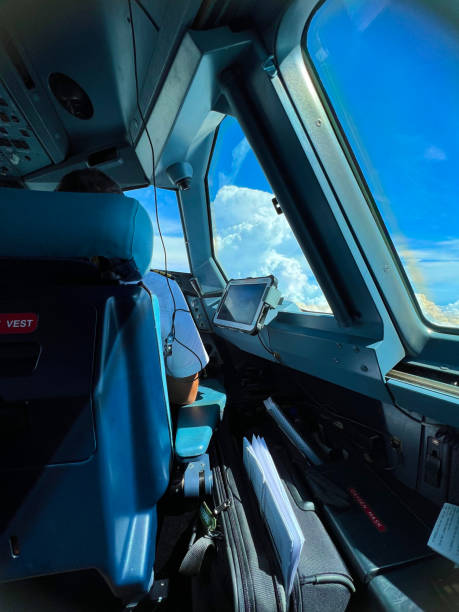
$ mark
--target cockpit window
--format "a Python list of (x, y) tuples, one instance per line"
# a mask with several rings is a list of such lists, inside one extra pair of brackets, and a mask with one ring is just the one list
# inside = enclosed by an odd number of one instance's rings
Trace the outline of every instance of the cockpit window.
[(292, 301), (303, 310), (330, 313), (330, 308), (310, 268), (284, 215), (277, 212), (272, 201), (274, 197), (270, 186), (255, 156), (236, 119), (228, 116), (220, 126), (207, 178), (212, 222), (214, 251), (217, 259), (229, 279), (263, 276), (273, 274), (279, 280), (279, 287), (285, 299)]
[(326, 0), (313, 16), (306, 33), (306, 49), (357, 162), (406, 272), (424, 316), (437, 325), (459, 328), (459, 216), (457, 212), (459, 141), (459, 82), (458, 77), (459, 41), (454, 3), (399, 0)]
[[(167, 267), (168, 271), (186, 272), (190, 271), (189, 261), (185, 241), (183, 229), (177, 197), (175, 191), (157, 188), (158, 213), (159, 221), (167, 255)], [(125, 195), (137, 199), (146, 209), (150, 215), (154, 230), (154, 240), (152, 268), (165, 270), (164, 252), (159, 235), (155, 209), (154, 187), (149, 187), (128, 191)]]

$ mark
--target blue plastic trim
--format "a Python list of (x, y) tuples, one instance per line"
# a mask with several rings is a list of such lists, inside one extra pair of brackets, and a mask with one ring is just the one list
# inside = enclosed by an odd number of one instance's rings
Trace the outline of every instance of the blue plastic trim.
[(156, 333), (156, 342), (158, 353), (158, 357), (162, 383), (163, 397), (164, 404), (166, 408), (169, 428), (171, 448), (173, 448), (172, 424), (169, 400), (167, 389), (168, 389), (167, 384), (166, 373), (163, 349), (163, 342), (161, 336), (160, 311), (158, 298), (154, 295), (151, 296), (152, 302), (154, 318), (156, 325), (155, 329)]
[(200, 385), (197, 400), (191, 404), (179, 408), (175, 446), (177, 456), (183, 459), (194, 457), (204, 454), (207, 450), (212, 434), (218, 423), (222, 419), (226, 401), (226, 394), (221, 384), (214, 380), (207, 380)]
[(402, 381), (390, 379), (388, 385), (397, 404), (406, 410), (417, 413), (435, 421), (435, 422), (450, 425), (454, 427), (459, 427), (459, 399), (454, 396), (428, 389)]
[[(114, 593), (125, 601), (137, 601), (149, 590), (153, 576), (157, 525), (156, 504), (168, 488), (172, 455), (169, 411), (164, 385), (164, 371), (161, 363), (162, 347), (159, 339), (156, 300), (152, 309), (150, 296), (140, 287), (130, 286), (70, 289), (60, 288), (52, 291), (57, 304), (70, 297), (78, 301), (84, 316), (88, 304), (93, 307), (92, 326), (97, 315), (97, 341), (90, 344), (94, 354), (94, 365), (90, 356), (87, 375), (96, 435), (96, 449), (87, 461), (56, 466), (44, 465), (28, 470), (0, 470), (0, 485), (8, 494), (8, 503), (2, 504), (0, 515), (0, 582), (53, 573), (95, 568), (105, 577)], [(22, 378), (11, 379), (11, 390), (14, 383), (17, 398), (28, 398), (29, 389)], [(62, 338), (62, 362), (66, 364), (66, 352), (74, 349), (71, 336)], [(21, 552), (15, 559), (11, 555), (9, 538), (13, 535), (18, 538)], [(40, 365), (32, 377), (35, 381), (48, 374)], [(74, 383), (76, 374), (71, 369), (66, 373)], [(34, 298), (39, 307), (43, 298)], [(65, 393), (62, 406), (65, 410)]]
[(32, 191), (23, 189), (0, 188), (0, 257), (89, 258), (95, 256), (127, 260), (134, 264), (141, 277), (149, 270), (153, 251), (153, 227), (147, 211), (134, 199), (118, 194), (94, 194)]

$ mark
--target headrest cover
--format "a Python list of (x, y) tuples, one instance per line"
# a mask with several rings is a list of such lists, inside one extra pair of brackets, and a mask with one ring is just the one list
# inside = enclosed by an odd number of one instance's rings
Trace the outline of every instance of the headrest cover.
[(0, 256), (15, 258), (89, 258), (97, 256), (112, 260), (116, 265), (116, 272), (125, 280), (138, 280), (149, 270), (153, 251), (153, 227), (148, 213), (136, 200), (120, 194), (96, 194), (34, 191), (0, 187)]

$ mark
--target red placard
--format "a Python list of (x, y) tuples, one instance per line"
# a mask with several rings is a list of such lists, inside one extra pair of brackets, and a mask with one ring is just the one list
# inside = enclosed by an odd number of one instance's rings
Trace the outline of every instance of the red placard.
[(38, 315), (35, 313), (0, 313), (0, 334), (26, 334), (34, 332), (37, 328), (38, 324)]
[(352, 497), (365, 513), (375, 528), (381, 533), (388, 531), (386, 527), (365, 500), (361, 496), (355, 488), (352, 487), (347, 489)]

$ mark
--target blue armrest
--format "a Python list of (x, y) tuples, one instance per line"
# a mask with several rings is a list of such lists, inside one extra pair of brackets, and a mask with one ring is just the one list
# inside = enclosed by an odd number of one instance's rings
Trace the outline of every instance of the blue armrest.
[(182, 459), (200, 456), (206, 452), (213, 432), (218, 423), (223, 417), (224, 408), (226, 403), (226, 394), (224, 388), (217, 380), (207, 379), (200, 384), (196, 401), (192, 404), (179, 407), (175, 445), (176, 454)]

